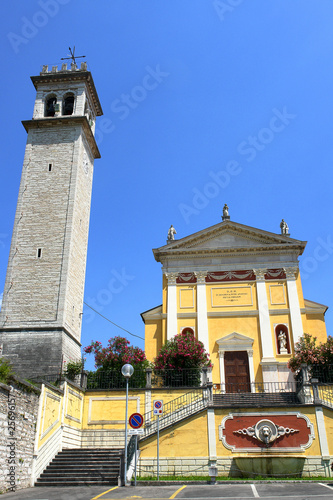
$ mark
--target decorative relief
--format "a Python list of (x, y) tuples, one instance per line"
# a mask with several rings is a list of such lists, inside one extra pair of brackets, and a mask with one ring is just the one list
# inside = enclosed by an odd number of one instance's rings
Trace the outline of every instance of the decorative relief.
[(197, 283), (200, 284), (205, 284), (206, 280), (207, 272), (204, 271), (200, 271), (195, 273), (197, 279)]
[(284, 269), (280, 268), (282, 269), (267, 269), (266, 273), (265, 274), (265, 279), (268, 280), (276, 280), (285, 279), (286, 277), (286, 275)]
[(168, 281), (168, 285), (175, 285), (177, 279), (178, 273), (172, 273), (165, 273), (165, 275)]
[(287, 280), (289, 279), (294, 280), (296, 279), (296, 273), (298, 272), (298, 268), (296, 265), (295, 267), (285, 268), (284, 269), (284, 270)]
[(214, 272), (208, 272), (207, 275), (206, 281), (208, 282), (225, 281), (245, 281), (255, 280), (255, 275), (252, 269), (247, 271), (236, 271)]
[(265, 449), (267, 453), (272, 452), (301, 452), (310, 447), (315, 436), (313, 425), (307, 416), (297, 412), (279, 412), (269, 413), (259, 412), (257, 413), (231, 413), (223, 419), (219, 429), (219, 438), (227, 449), (237, 452), (263, 452)]
[(265, 275), (267, 271), (267, 269), (262, 268), (260, 269), (253, 269), (253, 271), (256, 276), (256, 281), (265, 281)]
[(261, 420), (252, 427), (245, 428), (233, 431), (234, 434), (238, 434), (245, 435), (249, 436), (254, 439), (262, 442), (268, 447), (272, 443), (282, 436), (292, 434), (300, 431), (299, 429), (295, 429), (287, 427), (278, 426), (270, 420)]
[(190, 273), (179, 273), (177, 279), (177, 283), (194, 283), (198, 280), (196, 280), (196, 276), (194, 272)]

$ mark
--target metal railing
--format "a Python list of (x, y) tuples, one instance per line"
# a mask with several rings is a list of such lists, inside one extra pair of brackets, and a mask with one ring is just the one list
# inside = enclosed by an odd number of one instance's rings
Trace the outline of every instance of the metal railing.
[(158, 417), (151, 410), (144, 415), (145, 428), (143, 437), (147, 437), (157, 432), (158, 418), (159, 420), (159, 428), (163, 429), (206, 408), (208, 406), (209, 396), (207, 389), (196, 389), (164, 404), (163, 415)]
[(310, 377), (318, 379), (319, 383), (333, 383), (333, 365), (318, 365), (320, 364), (316, 365), (309, 366)]
[[(104, 371), (90, 372), (87, 373), (87, 389), (126, 389), (126, 380), (122, 374), (120, 370), (112, 370), (114, 371), (102, 372)], [(129, 380), (129, 388), (135, 389), (146, 388), (146, 374), (145, 370), (135, 370), (133, 374)]]
[(153, 388), (182, 388), (201, 387), (202, 383), (202, 370), (199, 368), (179, 368), (177, 369), (165, 369), (161, 370), (155, 369), (152, 372), (152, 378), (151, 382)]
[(322, 385), (318, 386), (318, 396), (321, 402), (331, 407), (333, 407), (333, 386), (331, 385)]
[(297, 387), (296, 380), (291, 382), (264, 382), (234, 383), (230, 383), (220, 384), (218, 387), (214, 386), (212, 387), (221, 394), (229, 393), (227, 394), (263, 394), (292, 393), (296, 392)]
[[(207, 378), (207, 369), (175, 369), (157, 370), (149, 369), (143, 370), (135, 369), (133, 374), (129, 380), (129, 388), (133, 389), (154, 388), (183, 388), (200, 387), (206, 384)], [(120, 371), (115, 370), (105, 372), (101, 371), (93, 372), (87, 372), (87, 389), (125, 389), (126, 385), (126, 381)]]

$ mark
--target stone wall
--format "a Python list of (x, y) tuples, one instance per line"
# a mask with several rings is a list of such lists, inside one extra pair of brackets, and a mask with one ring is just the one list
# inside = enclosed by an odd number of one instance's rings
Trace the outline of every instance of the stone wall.
[(35, 437), (39, 398), (40, 390), (15, 377), (8, 385), (0, 383), (0, 433), (1, 437), (0, 444), (0, 493), (7, 491), (12, 491), (31, 486), (31, 479)]

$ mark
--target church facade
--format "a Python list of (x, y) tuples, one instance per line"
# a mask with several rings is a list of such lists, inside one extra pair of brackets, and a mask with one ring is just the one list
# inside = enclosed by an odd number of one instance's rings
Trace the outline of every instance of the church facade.
[(321, 342), (325, 342), (327, 337), (324, 317), (327, 307), (304, 298), (299, 270), (298, 259), (303, 252), (306, 242), (291, 238), (282, 223), (280, 235), (231, 221), (227, 214), (220, 223), (176, 241), (173, 234), (169, 236), (167, 244), (153, 250), (156, 261), (162, 263), (163, 283), (163, 304), (142, 314), (145, 325), (145, 348), (148, 359), (153, 360), (165, 342), (186, 329), (190, 329), (204, 345), (213, 365), (211, 380), (218, 389), (233, 393), (237, 384), (242, 384), (246, 390), (255, 392), (255, 383), (291, 383), (294, 379), (287, 365), (294, 352), (294, 346), (305, 332), (313, 335)]

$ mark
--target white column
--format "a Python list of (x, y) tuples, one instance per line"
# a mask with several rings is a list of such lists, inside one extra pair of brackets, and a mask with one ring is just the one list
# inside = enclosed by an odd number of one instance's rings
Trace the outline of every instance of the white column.
[(247, 350), (248, 355), (249, 367), (249, 371), (250, 383), (251, 391), (252, 393), (256, 392), (255, 389), (255, 378), (254, 371), (253, 354), (253, 350)]
[(298, 269), (296, 266), (291, 268), (285, 268), (284, 270), (286, 274), (287, 282), (287, 289), (289, 306), (291, 322), (291, 329), (292, 329), (294, 345), (296, 344), (303, 335), (303, 328), (301, 315), (298, 295), (295, 275)]
[(206, 283), (205, 279), (207, 274), (206, 272), (197, 272), (195, 274), (197, 278), (197, 316), (198, 336), (198, 340), (203, 343), (206, 351), (210, 354), (209, 346), (208, 327), (207, 307), (206, 288)]
[(176, 283), (177, 273), (164, 273), (168, 281), (167, 294), (167, 340), (169, 340), (179, 333), (177, 329), (177, 288)]
[(256, 275), (256, 280), (257, 296), (259, 316), (260, 331), (263, 359), (262, 361), (267, 360), (266, 359), (275, 361), (274, 355), (273, 346), (269, 313), (267, 296), (265, 279), (265, 275), (266, 269), (255, 269), (254, 272)]
[(220, 388), (221, 392), (225, 393), (225, 372), (224, 357), (225, 351), (219, 350), (219, 357), (220, 375)]

